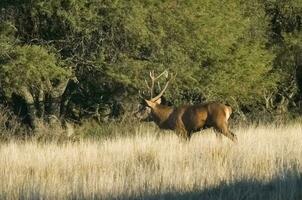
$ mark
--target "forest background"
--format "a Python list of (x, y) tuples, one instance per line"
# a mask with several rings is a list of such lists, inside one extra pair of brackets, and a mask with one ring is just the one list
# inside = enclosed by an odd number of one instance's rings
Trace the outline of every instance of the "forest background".
[[(128, 121), (140, 103), (143, 97), (148, 98), (145, 81), (153, 69), (157, 74), (165, 70), (177, 75), (165, 93), (165, 103), (176, 105), (209, 101), (219, 101), (231, 105), (234, 110), (233, 118), (238, 122), (257, 123), (286, 122), (300, 117), (302, 108), (302, 0), (255, 0), (251, 1), (235, 0), (167, 0), (130, 0), (126, 1), (108, 0), (1, 0), (0, 5), (0, 101), (1, 107), (10, 113), (8, 119), (16, 116), (24, 123), (34, 128), (38, 121), (52, 122), (58, 120), (64, 120), (78, 124), (88, 119), (95, 119), (99, 124)], [(166, 82), (164, 76), (160, 81), (160, 86)]]

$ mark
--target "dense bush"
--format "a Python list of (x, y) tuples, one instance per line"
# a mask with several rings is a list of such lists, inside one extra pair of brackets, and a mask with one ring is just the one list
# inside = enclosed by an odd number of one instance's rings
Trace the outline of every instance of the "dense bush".
[[(44, 97), (40, 100), (47, 103), (49, 96), (55, 96), (61, 104), (56, 106), (62, 109), (58, 112), (48, 112), (62, 118), (69, 117), (79, 120), (88, 116), (96, 116), (100, 122), (107, 118), (117, 117), (131, 111), (139, 101), (137, 92), (145, 90), (145, 81), (150, 70), (160, 72), (166, 69), (178, 75), (165, 95), (169, 101), (175, 104), (199, 102), (206, 100), (216, 100), (230, 104), (235, 108), (235, 113), (242, 119), (246, 116), (259, 120), (259, 114), (271, 115), (267, 119), (300, 112), (302, 79), (301, 68), (302, 37), (301, 30), (302, 5), (300, 0), (272, 1), (253, 1), (231, 0), (227, 1), (213, 0), (164, 1), (138, 0), (123, 1), (55, 0), (19, 0), (14, 2), (2, 1), (0, 5), (0, 70), (1, 90), (10, 102), (12, 92), (18, 94), (21, 87), (42, 89)], [(61, 82), (60, 92), (47, 91), (49, 86), (56, 87)], [(28, 91), (33, 99), (40, 95), (32, 90)], [(78, 81), (70, 82), (73, 73)], [(22, 98), (27, 99), (23, 93)]]

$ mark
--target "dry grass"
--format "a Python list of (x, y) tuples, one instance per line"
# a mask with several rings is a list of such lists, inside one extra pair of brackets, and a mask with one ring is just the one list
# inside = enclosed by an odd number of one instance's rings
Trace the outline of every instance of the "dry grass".
[(185, 143), (180, 141), (174, 134), (163, 134), (159, 137), (150, 129), (138, 128), (135, 135), (100, 141), (82, 141), (75, 143), (65, 143), (57, 144), (53, 143), (43, 144), (36, 142), (12, 142), (0, 144), (0, 199), (233, 199), (302, 199), (302, 126), (296, 125), (288, 127), (278, 128), (261, 127), (255, 128), (237, 129), (239, 143), (235, 145), (225, 138), (220, 142), (211, 130), (207, 131), (202, 134), (195, 134), (190, 142)]

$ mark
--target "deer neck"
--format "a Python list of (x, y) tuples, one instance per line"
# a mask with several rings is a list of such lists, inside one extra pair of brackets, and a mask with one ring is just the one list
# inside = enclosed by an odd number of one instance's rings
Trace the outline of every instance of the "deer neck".
[(152, 113), (154, 120), (154, 121), (157, 125), (161, 125), (162, 124), (166, 121), (167, 121), (173, 111), (173, 108), (169, 106), (159, 104), (157, 105), (152, 109)]

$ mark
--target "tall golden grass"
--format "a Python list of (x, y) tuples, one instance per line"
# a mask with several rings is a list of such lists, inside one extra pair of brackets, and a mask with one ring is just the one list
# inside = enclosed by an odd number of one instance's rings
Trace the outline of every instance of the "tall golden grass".
[(53, 143), (55, 142), (43, 143), (32, 141), (22, 142), (14, 141), (2, 143), (0, 149), (0, 199), (233, 199), (302, 199), (302, 128), (299, 124), (286, 127), (258, 127), (240, 128), (235, 130), (238, 136), (239, 143), (235, 144), (225, 138), (219, 140), (211, 130), (195, 134), (189, 142), (180, 141), (174, 134), (161, 132), (159, 136), (151, 129), (139, 127), (134, 130), (135, 134), (128, 136), (96, 141), (90, 140), (84, 140), (77, 142)]

